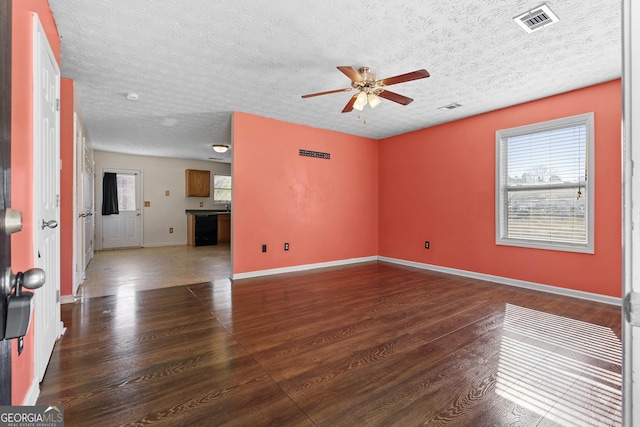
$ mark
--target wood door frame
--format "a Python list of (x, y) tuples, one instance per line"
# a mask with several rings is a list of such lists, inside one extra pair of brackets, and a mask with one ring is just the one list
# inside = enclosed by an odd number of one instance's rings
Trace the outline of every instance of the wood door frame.
[[(10, 190), (11, 184), (10, 178), (11, 140), (11, 89), (12, 79), (11, 75), (12, 61), (12, 0), (0, 0), (0, 143), (0, 211), (4, 218), (4, 210), (11, 206)], [(0, 405), (11, 405), (12, 401), (11, 389), (12, 385), (12, 378), (11, 373), (12, 365), (11, 340), (1, 340), (0, 345)], [(0, 271), (4, 272), (11, 262), (11, 238), (3, 232), (0, 236)], [(4, 294), (2, 295), (3, 301), (0, 305), (0, 315), (5, 316)]]

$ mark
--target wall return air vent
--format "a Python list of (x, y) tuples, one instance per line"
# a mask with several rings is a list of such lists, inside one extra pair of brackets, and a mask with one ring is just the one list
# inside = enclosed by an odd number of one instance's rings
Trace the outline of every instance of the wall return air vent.
[(547, 5), (542, 5), (520, 15), (514, 18), (514, 21), (526, 31), (530, 33), (559, 21), (558, 17), (553, 13)]

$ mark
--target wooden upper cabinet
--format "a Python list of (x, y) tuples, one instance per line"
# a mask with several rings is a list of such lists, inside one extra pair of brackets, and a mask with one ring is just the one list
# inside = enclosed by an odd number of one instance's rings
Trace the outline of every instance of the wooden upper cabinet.
[(210, 171), (206, 170), (196, 170), (186, 169), (186, 197), (210, 197)]

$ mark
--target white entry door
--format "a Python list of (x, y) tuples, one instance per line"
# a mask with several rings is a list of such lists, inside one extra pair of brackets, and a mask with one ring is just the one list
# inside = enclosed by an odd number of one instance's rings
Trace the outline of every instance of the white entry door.
[(102, 175), (107, 172), (116, 173), (117, 177), (118, 214), (102, 215), (102, 245), (104, 249), (135, 247), (141, 247), (142, 238), (141, 227), (141, 172), (138, 170), (112, 170), (104, 169)]
[(59, 298), (60, 286), (59, 252), (60, 244), (60, 231), (58, 224), (60, 217), (59, 199), (60, 187), (59, 95), (60, 91), (59, 81), (60, 73), (56, 60), (36, 14), (34, 20), (34, 211), (34, 252), (35, 266), (45, 270), (46, 278), (44, 286), (35, 292), (35, 373), (39, 382), (42, 380), (56, 341), (62, 332)]

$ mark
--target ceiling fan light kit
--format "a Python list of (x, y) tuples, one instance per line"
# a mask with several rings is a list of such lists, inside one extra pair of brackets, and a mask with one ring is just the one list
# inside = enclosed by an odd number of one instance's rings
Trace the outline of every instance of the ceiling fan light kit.
[(367, 95), (367, 99), (369, 104), (371, 108), (374, 108), (378, 106), (381, 102), (380, 98), (376, 95), (374, 93), (370, 93)]
[(367, 95), (365, 92), (361, 92), (354, 96), (356, 98), (354, 103), (353, 104), (353, 108), (359, 111), (362, 111), (364, 107), (367, 103)]
[(408, 105), (414, 99), (386, 90), (386, 86), (429, 77), (431, 75), (424, 69), (400, 75), (378, 80), (376, 74), (368, 67), (361, 67), (357, 72), (352, 66), (338, 66), (337, 68), (351, 80), (351, 87), (347, 88), (303, 95), (302, 98), (306, 98), (329, 94), (354, 90), (358, 91), (357, 95), (352, 96), (342, 111), (344, 113), (356, 110), (361, 111), (368, 103), (372, 109), (376, 107), (381, 103), (380, 97), (404, 105)]

